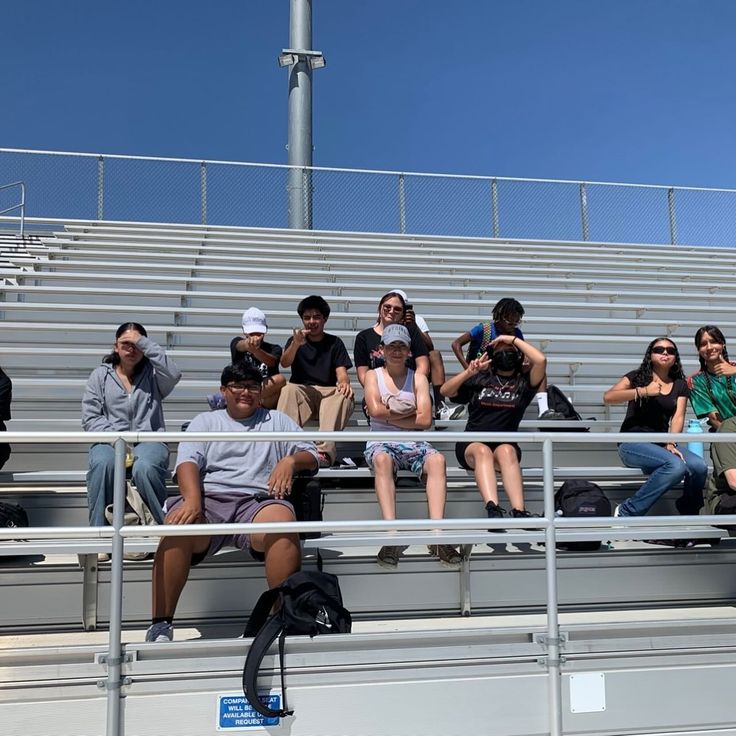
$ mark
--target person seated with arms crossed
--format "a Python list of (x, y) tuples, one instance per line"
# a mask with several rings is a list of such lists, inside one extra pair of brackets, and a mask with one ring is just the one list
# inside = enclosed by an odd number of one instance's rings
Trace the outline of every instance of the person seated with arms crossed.
[[(443, 395), (459, 403), (467, 403), (469, 407), (469, 418), (464, 431), (503, 432), (517, 432), (525, 411), (545, 377), (546, 359), (543, 353), (529, 343), (514, 335), (502, 334), (490, 342), (482, 356), (470, 361), (466, 369), (448, 380), (442, 387)], [(456, 444), (455, 453), (460, 466), (473, 472), (489, 518), (502, 518), (506, 511), (499, 506), (496, 472), (500, 472), (504, 488), (511, 504), (511, 515), (514, 519), (531, 517), (524, 504), (522, 473), (520, 463), (522, 452), (518, 444), (513, 442), (474, 442)], [(529, 365), (529, 371), (522, 370), (525, 358)]]
[[(86, 432), (165, 432), (163, 401), (173, 390), (181, 378), (181, 373), (175, 363), (167, 357), (165, 350), (148, 337), (145, 328), (138, 323), (130, 322), (118, 326), (112, 352), (103, 358), (103, 364), (92, 372), (86, 386), (82, 400), (82, 427)], [(128, 462), (131, 466), (132, 481), (157, 523), (164, 521), (163, 505), (167, 495), (166, 487), (169, 453), (166, 443), (138, 443), (129, 452)], [(97, 443), (90, 447), (87, 487), (90, 526), (106, 525), (105, 508), (113, 503), (114, 449), (111, 444)]]
[[(707, 325), (697, 330), (694, 340), (700, 363), (700, 371), (690, 377), (688, 383), (691, 390), (690, 401), (696, 417), (707, 419), (711, 432), (736, 433), (736, 364), (729, 359), (724, 335), (717, 326)], [(713, 465), (713, 474), (707, 478), (705, 493), (706, 513), (736, 513), (736, 499), (732, 498), (736, 491), (736, 443), (711, 443), (710, 454)], [(729, 507), (718, 508), (727, 497)]]
[[(352, 413), (354, 406), (353, 391), (347, 371), (352, 365), (343, 341), (337, 336), (325, 332), (325, 326), (330, 314), (330, 306), (321, 296), (313, 295), (303, 299), (296, 308), (304, 327), (293, 330), (293, 336), (288, 339), (281, 360), (281, 367), (291, 368), (290, 381), (282, 388), (277, 409), (289, 416), (301, 427), (311, 419), (317, 417), (319, 421), (319, 430), (329, 432), (343, 430)], [(319, 455), (320, 467), (329, 467), (336, 462), (336, 446), (334, 442), (316, 442)]]
[[(524, 336), (520, 327), (525, 311), (520, 302), (513, 298), (506, 297), (499, 300), (493, 308), (491, 321), (484, 321), (477, 324), (468, 332), (464, 333), (453, 341), (451, 345), (453, 352), (463, 368), (467, 368), (470, 361), (482, 355), (493, 340), (500, 335), (506, 335), (515, 336), (523, 340)], [(535, 395), (538, 407), (538, 418), (545, 420), (558, 420), (565, 419), (564, 415), (549, 409), (547, 391), (547, 380), (546, 375)], [(463, 353), (463, 345), (469, 344), (467, 359)], [(528, 370), (528, 366), (524, 365), (524, 370)]]
[[(181, 442), (178, 449), (176, 475), (181, 496), (168, 504), (165, 524), (295, 522), (294, 510), (288, 500), (294, 474), (301, 471), (315, 471), (318, 465), (317, 450), (311, 442), (287, 440), (270, 442), (247, 442), (247, 432), (292, 432), (301, 430), (291, 419), (278, 411), (265, 409), (259, 405), (263, 378), (259, 370), (242, 364), (228, 365), (222, 372), (221, 389), (227, 404), (226, 409), (198, 414), (190, 424), (186, 432), (243, 432), (243, 440), (209, 442), (203, 441)], [(146, 642), (173, 641), (173, 622), (178, 601), (192, 567), (226, 546), (234, 546), (249, 552), (254, 559), (265, 563), (265, 573), (269, 588), (275, 587), (301, 568), (301, 553), (298, 533), (237, 534), (225, 536), (171, 536), (162, 538), (155, 556), (152, 575), (153, 601), (152, 623), (146, 634)]]
[[(365, 397), (368, 413), (371, 418), (370, 431), (397, 432), (430, 428), (432, 423), (430, 395), (427, 378), (407, 367), (411, 339), (406, 326), (393, 324), (383, 330), (382, 339), (384, 366), (368, 371), (365, 378)], [(375, 477), (375, 489), (383, 520), (396, 519), (396, 474), (398, 470), (409, 470), (420, 479), (426, 475), (426, 490), (430, 519), (443, 519), (446, 496), (446, 468), (444, 456), (426, 442), (377, 441), (366, 443), (365, 458)], [(438, 558), (443, 565), (456, 568), (462, 563), (459, 553), (450, 545), (429, 545), (429, 552)], [(404, 546), (383, 546), (377, 556), (378, 565), (395, 570)]]
[[(649, 343), (640, 367), (626, 374), (603, 395), (605, 404), (627, 403), (627, 412), (619, 432), (671, 432), (678, 433), (683, 431), (689, 391), (682, 369), (679, 353), (674, 342), (668, 338), (658, 338)], [(697, 515), (703, 504), (703, 489), (707, 473), (707, 466), (699, 456), (674, 443), (625, 442), (618, 445), (618, 453), (625, 466), (641, 469), (648, 477), (647, 481), (629, 498), (615, 508), (613, 516), (641, 516), (646, 514), (661, 496), (684, 480), (683, 495), (674, 502), (680, 514)]]
[(427, 349), (430, 368), (430, 376), (434, 406), (434, 419), (449, 420), (459, 418), (464, 412), (464, 406), (450, 406), (445, 402), (440, 390), (446, 379), (445, 368), (441, 352), (435, 348), (427, 321), (420, 315), (415, 313), (414, 308), (404, 290), (400, 289), (393, 289), (394, 293), (399, 294), (405, 302), (405, 314), (403, 324), (409, 328), (416, 326)]
[[(281, 390), (287, 381), (279, 371), (279, 364), (282, 354), (282, 349), (280, 345), (269, 343), (264, 340), (268, 328), (265, 314), (257, 307), (250, 307), (242, 314), (242, 334), (233, 338), (230, 344), (231, 361), (233, 364), (242, 362), (259, 370), (263, 378), (261, 405), (265, 408), (276, 408)], [(220, 392), (207, 397), (211, 409), (222, 409), (226, 406), (224, 397)]]

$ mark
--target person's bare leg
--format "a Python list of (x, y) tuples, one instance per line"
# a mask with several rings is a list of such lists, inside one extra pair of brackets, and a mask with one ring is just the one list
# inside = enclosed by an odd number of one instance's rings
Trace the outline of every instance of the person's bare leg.
[(474, 472), (476, 482), (485, 505), (491, 500), (498, 505), (498, 493), (496, 477), (492, 451), (486, 446), (480, 443), (474, 442), (469, 445), (465, 451), (465, 458), (467, 463)]
[(524, 510), (523, 485), (522, 474), (517, 455), (516, 450), (512, 445), (507, 444), (503, 444), (496, 448), (493, 454), (495, 463), (501, 475), (505, 491), (508, 497), (511, 507), (518, 510)]
[(187, 580), (191, 567), (191, 559), (193, 554), (205, 552), (209, 548), (210, 537), (163, 537), (160, 542), (155, 556), (152, 573), (152, 613), (154, 618), (165, 617), (173, 617), (182, 591)]
[[(301, 551), (298, 533), (274, 533), (252, 534), (250, 538), (251, 547), (256, 551), (264, 554), (265, 560), (265, 573), (268, 586), (272, 588), (281, 584), (285, 579), (299, 570), (301, 566)], [(293, 522), (296, 518), (289, 507), (278, 504), (269, 504), (260, 510), (253, 518), (253, 522), (262, 523)]]
[(392, 520), (396, 518), (396, 493), (394, 477), (394, 465), (392, 457), (388, 453), (382, 452), (378, 452), (373, 457), (373, 469), (375, 480), (375, 490), (383, 520)]
[(426, 491), (429, 515), (429, 519), (442, 519), (444, 516), (444, 512), (446, 497), (446, 464), (444, 456), (438, 453), (430, 455), (426, 459), (423, 467), (426, 478)]

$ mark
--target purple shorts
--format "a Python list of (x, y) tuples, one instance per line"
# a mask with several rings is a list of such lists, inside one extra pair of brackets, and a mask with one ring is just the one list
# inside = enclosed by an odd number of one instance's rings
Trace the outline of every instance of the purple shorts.
[[(249, 494), (238, 492), (211, 492), (203, 494), (203, 512), (208, 523), (216, 524), (229, 523), (250, 523), (262, 508), (275, 504), (285, 506), (293, 512), (293, 506), (287, 501), (271, 498), (260, 500)], [(235, 547), (248, 552), (255, 560), (264, 561), (263, 553), (252, 549), (250, 543), (250, 536), (246, 534), (232, 534), (234, 535), (211, 536), (209, 548), (204, 552), (192, 554), (192, 565), (195, 566), (208, 556), (213, 555), (224, 547)], [(179, 497), (167, 504), (167, 513), (174, 509), (183, 502), (183, 498)]]

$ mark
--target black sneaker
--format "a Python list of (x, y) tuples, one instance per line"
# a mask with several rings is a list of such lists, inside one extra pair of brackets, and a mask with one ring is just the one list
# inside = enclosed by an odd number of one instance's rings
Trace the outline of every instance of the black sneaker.
[[(489, 519), (504, 518), (506, 516), (504, 509), (494, 502), (490, 501), (486, 504), (485, 508)], [(507, 529), (499, 528), (488, 529), (490, 532), (499, 533), (505, 533)]]
[(548, 409), (541, 414), (537, 417), (541, 420), (566, 420), (567, 418), (563, 413)]
[(377, 563), (381, 566), (387, 569), (396, 569), (398, 565), (399, 559), (406, 547), (404, 546), (382, 546), (377, 555)]
[[(517, 509), (512, 509), (510, 513), (511, 518), (539, 518), (539, 515), (532, 513), (525, 509), (521, 510)], [(539, 528), (524, 528), (525, 531), (539, 531)]]

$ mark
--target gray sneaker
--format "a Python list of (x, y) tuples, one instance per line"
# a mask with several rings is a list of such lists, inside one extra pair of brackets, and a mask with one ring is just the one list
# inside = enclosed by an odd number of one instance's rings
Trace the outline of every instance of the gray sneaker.
[(145, 642), (172, 642), (174, 637), (173, 632), (173, 624), (163, 621), (151, 625), (147, 631), (145, 637)]
[(387, 569), (397, 569), (399, 558), (406, 547), (402, 546), (383, 546), (379, 551), (377, 557), (377, 563), (381, 566)]
[(455, 548), (450, 545), (428, 545), (428, 549), (430, 554), (438, 558), (441, 564), (445, 567), (456, 569), (460, 567), (462, 559), (461, 556)]

